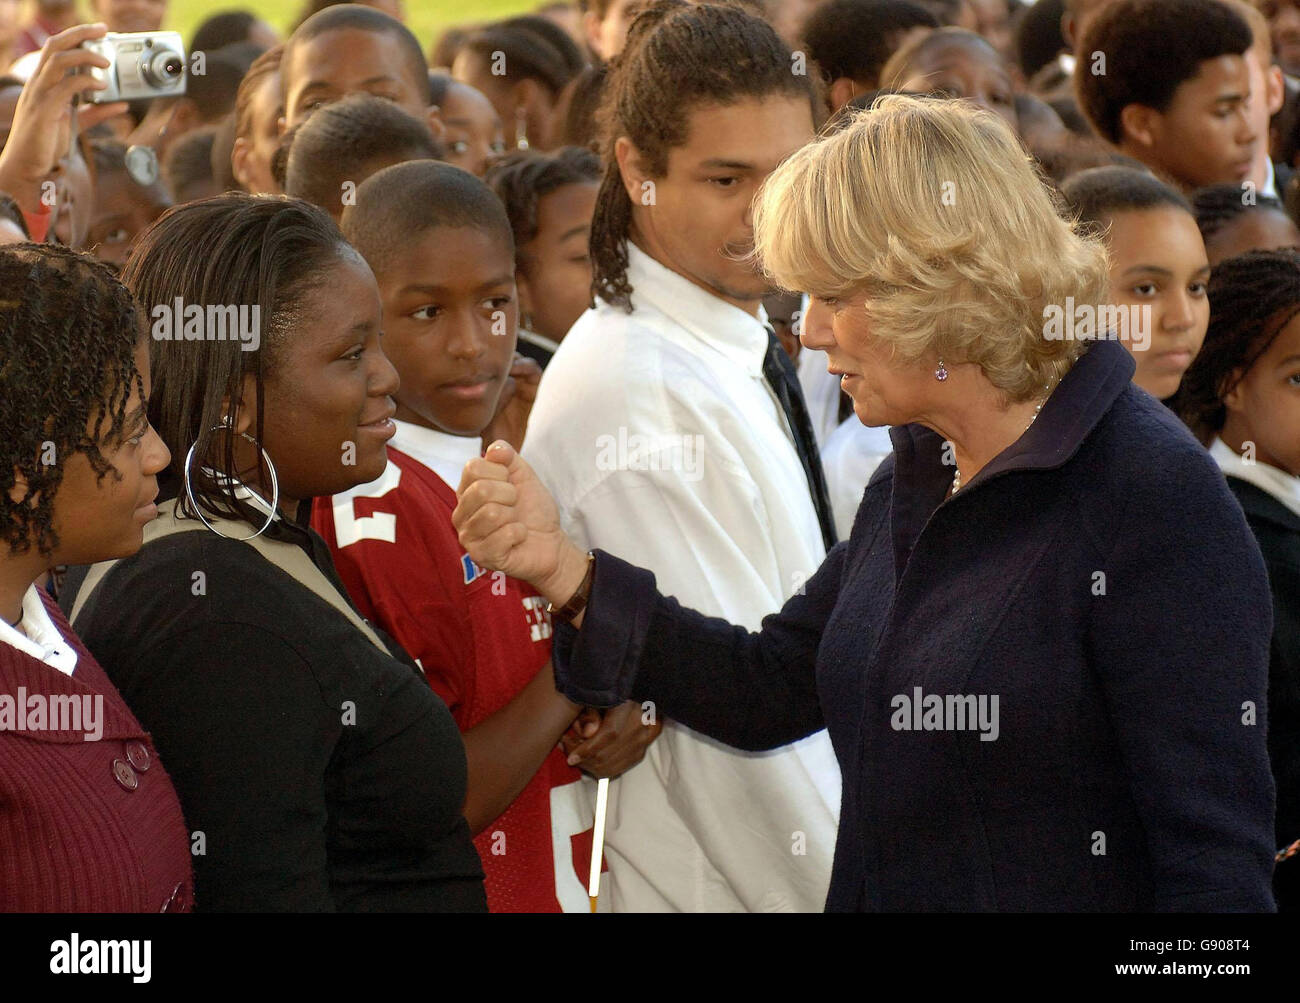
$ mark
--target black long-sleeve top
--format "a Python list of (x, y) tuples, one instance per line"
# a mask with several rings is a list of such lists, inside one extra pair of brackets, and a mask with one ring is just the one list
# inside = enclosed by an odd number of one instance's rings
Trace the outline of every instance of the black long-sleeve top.
[(850, 910), (1271, 910), (1274, 793), (1265, 740), (1271, 606), (1262, 558), (1242, 515), (1209, 456), (1165, 408), (1131, 384), (1133, 361), (1120, 344), (1099, 341), (1076, 363), (1025, 434), (947, 501), (951, 475), (938, 434), (915, 424), (892, 430), (895, 451), (868, 485), (849, 540), (834, 547), (815, 576), (755, 633), (688, 610), (656, 591), (652, 574), (598, 551), (593, 589), (581, 631), (558, 624), (553, 655), (559, 688), (579, 702), (609, 706), (627, 697), (655, 702), (659, 713), (744, 750), (777, 747), (826, 726), (843, 775), (842, 809), (827, 909)]
[[(450, 714), (403, 651), (381, 636), (390, 649), (382, 652), (339, 610), (250, 546), (206, 531), (182, 532), (151, 541), (148, 530), (142, 550), (108, 570), (75, 618), (75, 627), (153, 738), (170, 771), (193, 836), (196, 908), (201, 911), (486, 911), (482, 869), (462, 813), (468, 775), (463, 740)], [(347, 601), (324, 542), (307, 527), (279, 518), (267, 532), (276, 548), (299, 548)], [(71, 576), (60, 602), (71, 611), (84, 575)]]

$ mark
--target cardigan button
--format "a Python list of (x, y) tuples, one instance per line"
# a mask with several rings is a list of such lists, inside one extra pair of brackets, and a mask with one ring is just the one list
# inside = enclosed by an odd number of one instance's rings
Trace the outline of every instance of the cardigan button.
[(146, 746), (141, 741), (130, 741), (125, 744), (125, 748), (127, 759), (130, 765), (140, 772), (147, 772), (151, 764), (151, 758)]
[(139, 780), (138, 776), (131, 766), (121, 759), (115, 759), (112, 764), (112, 770), (114, 778), (121, 787), (128, 791), (135, 791), (139, 785)]

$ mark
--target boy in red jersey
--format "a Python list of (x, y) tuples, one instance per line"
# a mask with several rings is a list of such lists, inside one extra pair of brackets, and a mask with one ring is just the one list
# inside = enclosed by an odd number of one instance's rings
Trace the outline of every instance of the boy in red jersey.
[[(343, 216), (343, 232), (374, 269), (383, 303), (386, 350), (402, 378), (389, 465), (382, 478), (342, 495), (316, 501), (312, 523), (329, 544), (342, 579), (362, 612), (395, 637), (422, 666), (431, 685), (448, 704), (465, 738), (470, 777), (465, 809), (484, 866), (489, 906), (493, 911), (586, 910), (592, 815), (591, 795), (556, 744), (582, 710), (556, 692), (549, 659), (551, 624), (542, 599), (524, 583), (478, 568), (460, 546), (451, 518), (463, 465), (480, 454), (480, 436), (493, 417), (513, 360), (518, 318), (512, 235), (503, 206), (481, 181), (459, 168), (433, 161), (414, 161), (384, 169), (365, 181)], [(615, 775), (637, 762), (659, 728), (641, 725), (639, 704), (612, 711), (599, 726), (610, 738), (599, 753), (576, 764), (594, 775)]]

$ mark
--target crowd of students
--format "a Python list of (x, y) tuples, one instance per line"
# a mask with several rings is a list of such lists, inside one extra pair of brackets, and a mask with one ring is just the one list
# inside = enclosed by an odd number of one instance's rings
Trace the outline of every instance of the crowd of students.
[[(213, 14), (186, 42), (206, 59), (182, 97), (93, 104), (94, 38), (167, 27), (167, 2), (37, 0), (30, 25), (0, 7), (0, 582), (0, 911), (587, 911), (597, 778), (610, 778), (601, 911), (807, 911), (829, 909), (1296, 909), (1300, 900), (1300, 78), (1297, 5), (1273, 0), (589, 0), (447, 31), (425, 52), (396, 2), (308, 4), (285, 39), (250, 10)], [(905, 694), (980, 679), (1005, 718), (922, 744), (902, 745), (883, 679)]]

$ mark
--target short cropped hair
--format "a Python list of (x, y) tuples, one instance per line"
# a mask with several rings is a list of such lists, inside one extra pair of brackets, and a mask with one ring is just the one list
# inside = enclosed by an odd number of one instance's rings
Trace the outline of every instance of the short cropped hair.
[(428, 69), (418, 40), (405, 25), (381, 11), (370, 7), (350, 3), (328, 7), (310, 16), (297, 27), (285, 44), (282, 65), (289, 66), (295, 47), (333, 30), (351, 29), (380, 34), (390, 34), (398, 39), (403, 51), (404, 70), (426, 104), (431, 103), (428, 99)]
[(240, 86), (253, 65), (266, 50), (253, 43), (240, 42), (206, 53), (204, 73), (189, 76), (187, 87), (187, 96), (194, 104), (202, 122), (206, 124), (214, 124), (235, 109)]
[(1192, 206), (1181, 193), (1146, 170), (1123, 166), (1100, 166), (1077, 172), (1064, 182), (1060, 190), (1068, 205), (1082, 223), (1098, 235), (1103, 233), (1116, 213), (1174, 207), (1192, 215)]
[(1079, 302), (1105, 303), (1108, 283), (1107, 255), (1103, 243), (1076, 230), (1067, 220), (1008, 125), (1000, 118), (969, 103), (903, 95), (885, 95), (839, 130), (801, 148), (768, 177), (754, 204), (755, 255), (776, 285), (823, 298), (865, 291), (874, 334), (890, 343), (899, 358), (912, 363), (933, 354), (978, 365), (1009, 402), (1027, 401), (1063, 375), (1085, 347), (1083, 342), (1044, 338), (1045, 309), (1072, 296)]
[(198, 51), (213, 53), (226, 46), (249, 41), (249, 34), (257, 19), (253, 13), (246, 10), (230, 10), (216, 13), (205, 19), (196, 29), (190, 43), (191, 52)]
[(877, 86), (884, 66), (898, 46), (903, 35), (916, 28), (939, 28), (938, 19), (928, 10), (909, 0), (830, 0), (813, 10), (803, 29), (804, 46), (810, 59), (816, 63), (827, 83), (840, 78), (850, 78), (872, 88)]
[(398, 164), (376, 172), (357, 188), (355, 203), (345, 207), (340, 225), (345, 238), (363, 256), (377, 275), (383, 272), (395, 256), (403, 255), (412, 238), (438, 227), (473, 227), (501, 239), (513, 260), (514, 242), (505, 207), (482, 180), (458, 167), (429, 159)]
[[(1121, 0), (1104, 8), (1089, 26), (1080, 46), (1080, 62), (1075, 74), (1075, 89), (1080, 109), (1099, 134), (1117, 146), (1123, 140), (1122, 110), (1135, 103), (1163, 112), (1167, 110), (1179, 86), (1198, 75), (1203, 63), (1227, 55), (1244, 55), (1254, 42), (1250, 27), (1240, 15), (1218, 0)], [(1104, 72), (1093, 72), (1092, 64), (1099, 53), (1105, 58)]]
[(285, 163), (284, 189), (286, 194), (328, 209), (339, 207), (343, 183), (350, 180), (359, 184), (377, 162), (386, 167), (397, 159), (437, 159), (445, 156), (445, 151), (431, 133), (429, 126), (393, 103), (369, 94), (352, 94), (321, 108), (292, 131)]

